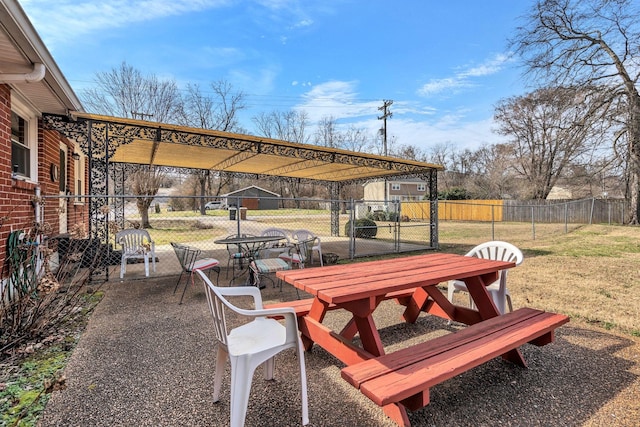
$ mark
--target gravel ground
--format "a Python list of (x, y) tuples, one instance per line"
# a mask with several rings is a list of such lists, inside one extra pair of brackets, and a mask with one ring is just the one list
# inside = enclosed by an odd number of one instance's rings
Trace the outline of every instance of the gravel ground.
[[(173, 295), (174, 279), (111, 282), (105, 286), (106, 295), (94, 313), (66, 369), (67, 388), (53, 393), (39, 424), (45, 426), (227, 426), (229, 414), (229, 373), (227, 369), (219, 403), (213, 404), (211, 398), (215, 361), (215, 344), (204, 292), (198, 287), (187, 290), (184, 304), (178, 306), (179, 294)], [(523, 369), (497, 358), (431, 389), (431, 403), (423, 409), (408, 413), (413, 426), (534, 426), (640, 426), (640, 339), (612, 334), (573, 321), (557, 330), (555, 343), (542, 347), (524, 345), (522, 350), (529, 367)], [(395, 426), (380, 409), (340, 377), (341, 363), (317, 346), (306, 356), (311, 426)], [(261, 368), (257, 370), (253, 381), (246, 426), (291, 426), (300, 424), (299, 382), (294, 351), (286, 351), (277, 356), (275, 381), (263, 381)], [(401, 308), (391, 301), (383, 303), (375, 313), (375, 320), (387, 351), (460, 328), (432, 316), (423, 316), (413, 325), (399, 323)], [(296, 292), (285, 284), (283, 291), (270, 286), (262, 292), (265, 301), (296, 299)], [(335, 310), (326, 320), (338, 329), (345, 318)]]

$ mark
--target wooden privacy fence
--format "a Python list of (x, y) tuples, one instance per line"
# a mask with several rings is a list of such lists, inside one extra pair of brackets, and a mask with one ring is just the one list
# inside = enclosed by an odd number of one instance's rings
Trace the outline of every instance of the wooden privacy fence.
[[(503, 200), (440, 200), (438, 203), (438, 220), (471, 221), (502, 221), (503, 211)], [(406, 216), (412, 220), (429, 220), (429, 202), (402, 202), (402, 216)]]
[[(615, 223), (624, 224), (630, 211), (629, 201), (621, 199), (597, 199), (596, 198), (577, 200), (438, 200), (438, 219), (444, 221), (517, 222), (562, 223)], [(420, 221), (429, 219), (429, 202), (402, 202), (402, 216), (407, 217), (412, 220)]]

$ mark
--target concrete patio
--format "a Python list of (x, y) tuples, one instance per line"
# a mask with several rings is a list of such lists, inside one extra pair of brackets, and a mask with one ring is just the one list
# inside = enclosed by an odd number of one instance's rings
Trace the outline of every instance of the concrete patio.
[[(102, 285), (106, 296), (96, 309), (65, 371), (67, 389), (54, 392), (41, 420), (40, 426), (111, 426), (118, 425), (159, 426), (227, 426), (229, 421), (229, 368), (226, 373), (219, 404), (211, 402), (215, 361), (215, 344), (204, 292), (200, 285), (188, 288), (183, 305), (178, 305), (180, 294), (172, 294), (177, 276), (152, 279), (115, 281)], [(557, 330), (557, 342), (542, 348), (526, 345), (522, 349), (530, 368), (524, 369), (497, 359), (433, 388), (430, 405), (409, 415), (413, 426), (478, 425), (635, 425), (640, 417), (637, 402), (640, 391), (639, 344), (637, 340), (570, 324)], [(382, 410), (340, 378), (341, 363), (317, 346), (306, 356), (311, 426), (394, 426)], [(277, 356), (275, 381), (263, 381), (260, 368), (254, 377), (246, 426), (287, 426), (300, 424), (299, 384), (293, 350)], [(430, 316), (422, 316), (414, 326), (399, 322), (401, 310), (393, 301), (387, 301), (374, 314), (386, 350), (403, 347), (431, 336), (447, 333), (460, 327)], [(297, 298), (295, 290), (285, 283), (283, 291), (269, 285), (263, 292), (264, 301), (283, 301)], [(338, 328), (347, 318), (335, 310), (326, 321)]]

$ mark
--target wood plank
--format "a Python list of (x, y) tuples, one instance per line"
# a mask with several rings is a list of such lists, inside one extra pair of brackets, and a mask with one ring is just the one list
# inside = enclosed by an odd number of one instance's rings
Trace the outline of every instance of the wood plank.
[(314, 295), (324, 291), (330, 293), (331, 288), (343, 296), (349, 293), (352, 285), (361, 286), (356, 291), (363, 292), (367, 289), (377, 288), (377, 294), (387, 293), (381, 290), (390, 283), (400, 283), (392, 290), (401, 290), (407, 288), (407, 283), (418, 283), (425, 282), (424, 277), (430, 278), (430, 285), (455, 278), (463, 278), (507, 268), (511, 268), (516, 265), (509, 262), (481, 260), (477, 258), (450, 254), (429, 254), (410, 257), (309, 269), (283, 271), (276, 273), (278, 277), (293, 285)]
[(346, 365), (352, 365), (376, 357), (363, 349), (355, 346), (349, 341), (345, 339), (319, 322), (309, 317), (303, 317), (299, 319), (299, 328), (303, 335), (308, 337)]
[(538, 316), (520, 324), (514, 325), (504, 330), (485, 335), (475, 340), (453, 348), (449, 351), (437, 354), (408, 366), (389, 372), (383, 376), (377, 377), (360, 385), (360, 390), (375, 403), (381, 406), (407, 399), (438, 383), (442, 382), (492, 359), (508, 351), (549, 332), (568, 321), (568, 317), (552, 313), (543, 313)]
[(360, 384), (398, 369), (409, 366), (438, 354), (449, 351), (467, 343), (475, 341), (479, 336), (502, 330), (525, 320), (539, 315), (540, 311), (528, 308), (522, 308), (515, 311), (463, 329), (459, 331), (424, 342), (411, 347), (402, 349), (390, 354), (353, 366), (345, 367), (341, 373), (343, 378), (358, 389)]

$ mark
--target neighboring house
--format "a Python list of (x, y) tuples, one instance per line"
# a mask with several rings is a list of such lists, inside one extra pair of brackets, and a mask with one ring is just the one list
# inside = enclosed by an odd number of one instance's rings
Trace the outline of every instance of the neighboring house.
[[(28, 228), (37, 220), (50, 226), (52, 235), (67, 232), (71, 225), (86, 222), (87, 212), (82, 199), (73, 195), (87, 194), (86, 188), (88, 163), (75, 143), (63, 137), (56, 131), (44, 129), (41, 118), (43, 113), (66, 114), (71, 111), (82, 111), (81, 104), (17, 1), (3, 0), (0, 4), (0, 151), (0, 217), (4, 218), (0, 231), (0, 259), (5, 260), (7, 238), (12, 230)], [(71, 195), (67, 198), (44, 200), (35, 196), (47, 196)], [(41, 219), (37, 205), (46, 201), (47, 207)]]
[(234, 206), (245, 207), (251, 210), (263, 210), (278, 209), (281, 195), (256, 186), (250, 186), (229, 193), (218, 196), (220, 198), (226, 198), (226, 202), (228, 206)]
[[(424, 181), (416, 179), (417, 180), (385, 180), (370, 182), (364, 185), (364, 201), (419, 201), (428, 198), (428, 184)], [(387, 189), (385, 194), (385, 184)]]
[(573, 198), (572, 191), (568, 188), (557, 186), (553, 186), (546, 199), (549, 200), (569, 200)]

